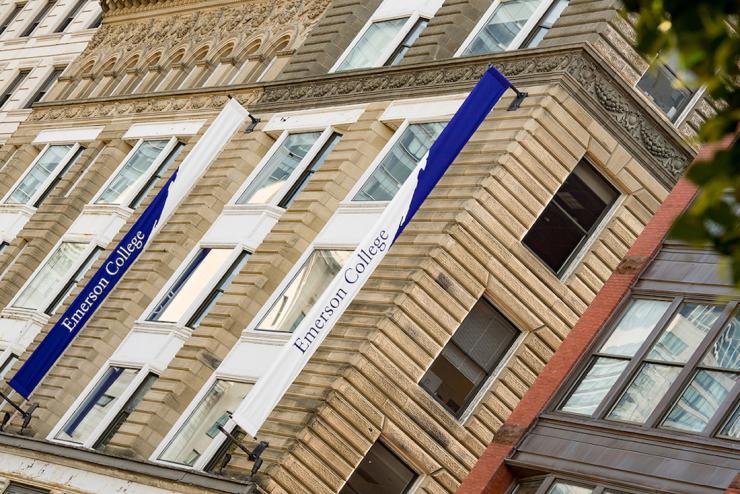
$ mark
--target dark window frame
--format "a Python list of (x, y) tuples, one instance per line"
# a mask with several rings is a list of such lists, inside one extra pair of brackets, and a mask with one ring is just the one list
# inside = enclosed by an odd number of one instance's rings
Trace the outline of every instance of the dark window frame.
[(0, 25), (0, 35), (2, 35), (7, 29), (16, 19), (26, 6), (26, 2), (16, 2), (13, 8), (8, 15), (3, 21)]
[(33, 208), (38, 208), (61, 180), (67, 172), (76, 162), (80, 157), (82, 153), (87, 149), (80, 145), (75, 152), (64, 164), (45, 189), (33, 203)]
[(32, 97), (25, 103), (24, 108), (31, 108), (33, 104), (43, 100), (43, 99), (54, 85), (67, 67), (55, 67), (49, 75), (34, 93)]
[(47, 489), (27, 484), (24, 484), (20, 482), (10, 481), (6, 488), (4, 489), (3, 494), (50, 494), (51, 491)]
[[(544, 416), (555, 419), (562, 419), (628, 432), (637, 432), (658, 437), (677, 438), (703, 444), (712, 444), (740, 449), (740, 440), (720, 435), (722, 429), (740, 404), (740, 379), (736, 382), (701, 432), (665, 427), (661, 424), (698, 371), (703, 368), (701, 361), (716, 339), (735, 316), (740, 315), (740, 300), (732, 300), (723, 304), (710, 295), (684, 295), (680, 293), (635, 289), (621, 301), (619, 305), (604, 323), (597, 336), (578, 362), (571, 370), (557, 392), (545, 408)], [(684, 363), (668, 363), (660, 360), (660, 365), (671, 365), (683, 368), (643, 423), (613, 420), (606, 418), (630, 385), (644, 363), (659, 362), (645, 357), (677, 313), (683, 303), (696, 303), (720, 306), (720, 313), (705, 336)], [(632, 357), (619, 356), (629, 362), (591, 415), (581, 414), (561, 410), (588, 372), (600, 354), (599, 350), (612, 334), (632, 301), (637, 299), (671, 302), (666, 310)]]
[(56, 0), (47, 0), (47, 1), (38, 12), (30, 24), (24, 29), (19, 37), (21, 38), (28, 37), (34, 32), (43, 21), (51, 10), (56, 4)]
[(11, 99), (16, 91), (26, 80), (31, 73), (31, 69), (20, 69), (16, 75), (10, 83), (5, 87), (0, 95), (0, 111), (4, 107), (7, 102)]
[(518, 479), (509, 493), (513, 494), (517, 494), (519, 485), (526, 482), (540, 482), (534, 494), (547, 494), (554, 484), (561, 483), (593, 489), (591, 494), (604, 494), (605, 492), (619, 494), (648, 494), (644, 491), (637, 490), (633, 488), (624, 487), (609, 483), (599, 478), (588, 479), (570, 477), (566, 474), (545, 473), (547, 474), (530, 476)]
[(68, 26), (74, 22), (74, 20), (86, 4), (87, 0), (78, 0), (76, 4), (72, 8), (62, 19), (60, 23), (54, 30), (55, 33), (61, 33), (65, 32)]
[[(598, 232), (619, 201), (622, 193), (603, 173), (586, 158), (582, 158), (558, 188), (522, 238), (520, 243), (548, 269), (557, 277), (561, 279), (568, 273), (587, 245), (595, 239), (594, 235)], [(561, 191), (570, 177), (574, 175), (577, 166), (585, 166), (595, 173), (598, 178), (602, 180), (605, 185), (614, 191), (615, 197), (607, 204), (587, 231), (576, 221), (572, 217), (556, 200), (558, 195)], [(526, 242), (534, 227), (538, 225), (543, 216), (553, 204), (581, 230), (584, 236), (575, 246), (559, 268), (555, 269), (537, 253), (534, 248)]]

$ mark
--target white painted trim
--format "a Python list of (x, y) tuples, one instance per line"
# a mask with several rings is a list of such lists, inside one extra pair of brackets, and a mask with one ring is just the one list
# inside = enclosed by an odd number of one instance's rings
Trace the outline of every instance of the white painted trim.
[(379, 119), (381, 121), (399, 121), (408, 120), (414, 123), (436, 122), (441, 120), (449, 120), (458, 110), (468, 93), (463, 94), (401, 100), (393, 101), (386, 109)]
[(33, 144), (64, 144), (91, 141), (95, 140), (103, 130), (104, 126), (98, 126), (94, 127), (84, 127), (57, 129), (47, 129), (39, 132), (33, 141)]
[[(555, 0), (541, 0), (540, 4), (535, 10), (520, 31), (512, 40), (504, 51), (510, 51), (520, 48), (523, 43), (548, 10)], [(462, 57), (463, 53), (486, 25), (501, 4), (512, 0), (495, 0), (486, 11), (474, 28), (469, 34), (452, 57)]]
[(356, 123), (365, 110), (368, 105), (365, 104), (340, 107), (322, 111), (308, 110), (285, 112), (273, 115), (264, 127), (262, 132), (276, 134), (286, 131), (312, 131), (322, 130), (329, 126), (335, 126)]
[(192, 121), (172, 121), (164, 122), (135, 124), (130, 127), (124, 135), (122, 139), (138, 139), (147, 138), (180, 136), (193, 135), (197, 134), (207, 120), (194, 120)]

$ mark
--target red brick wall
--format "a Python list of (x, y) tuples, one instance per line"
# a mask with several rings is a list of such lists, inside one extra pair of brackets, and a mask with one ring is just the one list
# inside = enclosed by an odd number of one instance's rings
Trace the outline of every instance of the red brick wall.
[[(675, 220), (688, 205), (696, 193), (695, 185), (682, 178), (640, 235), (617, 270), (611, 276), (544, 369), (533, 385), (496, 435), (493, 441), (458, 490), (457, 494), (503, 494), (515, 479), (504, 462), (518, 441), (556, 391), (570, 370), (585, 351), (602, 326), (626, 294), (642, 269), (659, 248), (664, 237)], [(731, 488), (727, 492), (731, 494), (740, 494)]]

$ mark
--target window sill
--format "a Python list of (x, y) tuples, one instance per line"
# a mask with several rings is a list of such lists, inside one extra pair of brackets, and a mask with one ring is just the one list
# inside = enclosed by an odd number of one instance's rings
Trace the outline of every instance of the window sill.
[(32, 322), (43, 326), (47, 324), (52, 317), (33, 309), (8, 306), (0, 312), (0, 318), (5, 319), (12, 319)]

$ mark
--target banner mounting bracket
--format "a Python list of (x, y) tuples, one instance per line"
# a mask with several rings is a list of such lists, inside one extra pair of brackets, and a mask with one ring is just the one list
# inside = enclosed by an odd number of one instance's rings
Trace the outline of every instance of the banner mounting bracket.
[(520, 108), (521, 104), (525, 98), (529, 96), (528, 92), (520, 91), (513, 84), (509, 87), (515, 92), (516, 96), (515, 99), (511, 102), (507, 110), (508, 111), (514, 111)]
[[(247, 477), (246, 480), (252, 481), (255, 475), (263, 463), (263, 460), (260, 455), (266, 450), (269, 445), (269, 443), (265, 441), (260, 441), (255, 448), (251, 451), (241, 443), (239, 439), (225, 429), (224, 429), (222, 425), (217, 425), (218, 430), (226, 436), (228, 441), (236, 446), (246, 454), (249, 460), (253, 462), (253, 465), (250, 473)], [(227, 453), (221, 466), (220, 471), (227, 465), (231, 458), (230, 454)]]
[[(36, 403), (32, 403), (27, 410), (24, 410), (14, 402), (4, 393), (0, 391), (0, 397), (2, 398), (16, 410), (20, 413), (23, 418), (23, 421), (20, 429), (22, 433), (28, 426), (32, 418), (32, 414), (40, 404)], [(5, 410), (3, 419), (0, 422), (0, 431), (4, 431), (4, 429), (11, 417), (11, 413)]]

